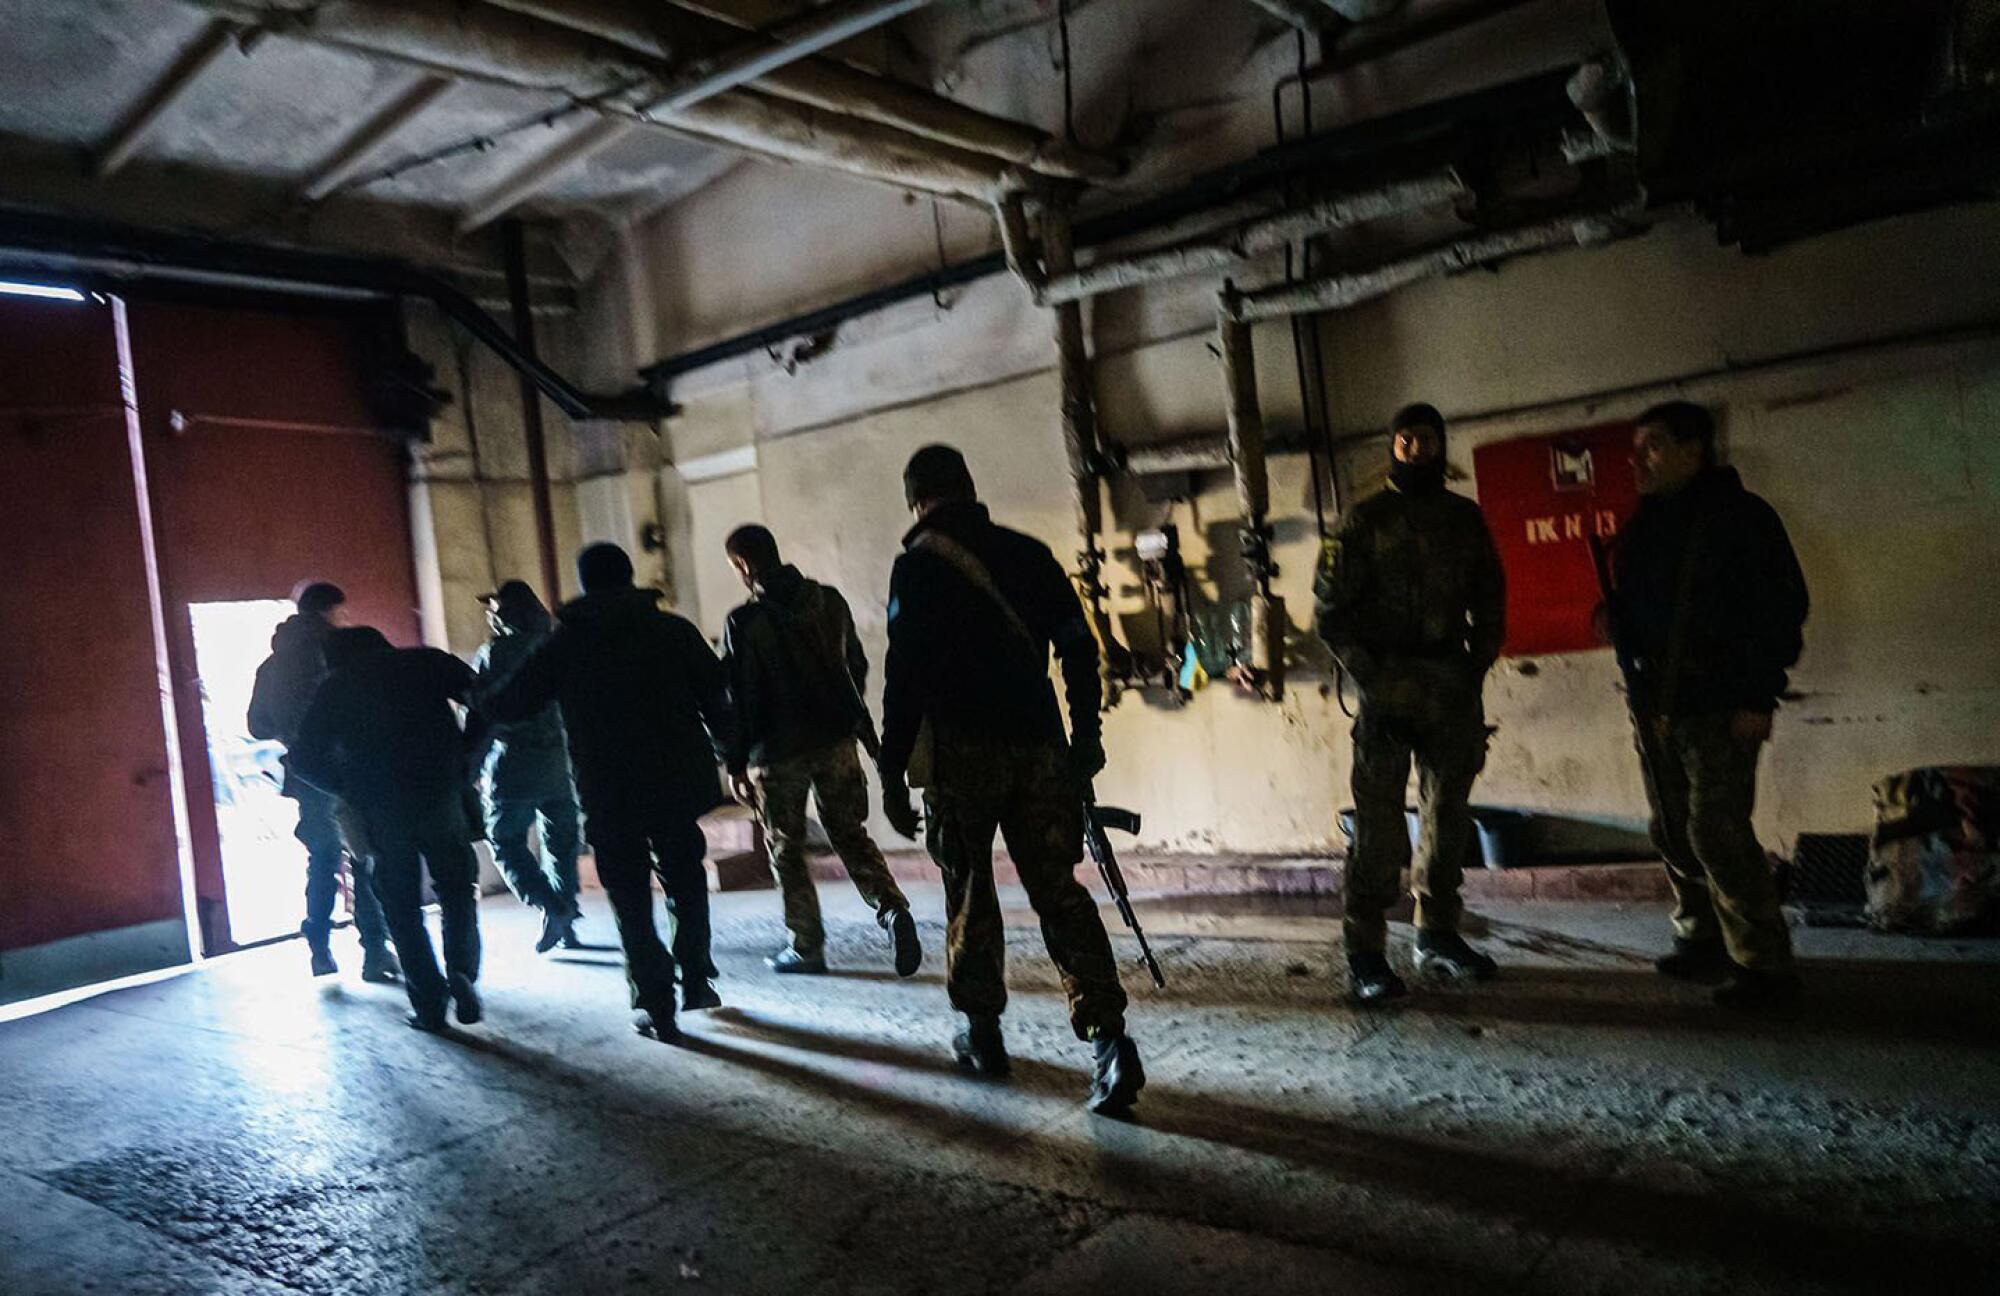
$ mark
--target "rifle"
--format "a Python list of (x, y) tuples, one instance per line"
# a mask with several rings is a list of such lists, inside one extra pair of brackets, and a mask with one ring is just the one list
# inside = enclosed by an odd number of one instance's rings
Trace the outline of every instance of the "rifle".
[(1086, 783), (1083, 790), (1086, 843), (1123, 921), (1137, 939), (1143, 959), (1157, 988), (1165, 988), (1166, 981), (1133, 909), (1126, 884), (1107, 833), (1111, 829), (1135, 835), (1141, 827), (1141, 818), (1136, 812), (1097, 804), (1092, 785)]

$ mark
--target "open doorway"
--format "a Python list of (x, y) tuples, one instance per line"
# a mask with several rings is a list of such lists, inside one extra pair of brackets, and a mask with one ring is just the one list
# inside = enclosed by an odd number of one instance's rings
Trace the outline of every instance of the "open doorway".
[(219, 840), (230, 935), (235, 945), (248, 945), (297, 932), (302, 913), (307, 850), (292, 834), (297, 822), (297, 804), (283, 796), (282, 744), (251, 738), (246, 721), (257, 667), (268, 655), (274, 630), (294, 609), (287, 599), (194, 603), (189, 608)]

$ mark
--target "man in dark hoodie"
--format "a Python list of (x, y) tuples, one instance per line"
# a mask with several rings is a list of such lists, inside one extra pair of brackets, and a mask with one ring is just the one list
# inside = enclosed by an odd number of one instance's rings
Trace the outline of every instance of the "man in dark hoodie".
[[(576, 945), (572, 929), (578, 915), (579, 810), (559, 707), (553, 700), (526, 720), (493, 725), (483, 765), (486, 826), (499, 871), (515, 895), (544, 915), (536, 952)], [(552, 628), (552, 618), (526, 581), (509, 580), (482, 597), (492, 634), (471, 662), (481, 689), (509, 675)], [(540, 854), (528, 842), (531, 828), (539, 832)]]
[(1757, 763), (1790, 668), (1799, 658), (1809, 601), (1805, 582), (1782, 522), (1768, 503), (1745, 489), (1736, 470), (1717, 464), (1714, 423), (1706, 409), (1674, 401), (1644, 412), (1635, 432), (1634, 467), (1642, 503), (1612, 549), (1608, 627), (1626, 683), (1659, 848), (1675, 894), (1674, 950), (1656, 963), (1662, 975), (1720, 985), (1714, 999), (1726, 1008), (1785, 1009), (1798, 1002), (1800, 986), (1772, 872), (1752, 826)]
[[(722, 664), (691, 622), (661, 610), (659, 591), (634, 588), (631, 560), (618, 546), (599, 542), (578, 555), (581, 596), (558, 610), (556, 631), (538, 644), (516, 670), (481, 693), (480, 704), (496, 722), (520, 721), (554, 700), (559, 702), (598, 874), (613, 909), (625, 957), (635, 1030), (664, 1042), (678, 1038), (674, 990), (676, 964), (681, 974), (683, 1011), (720, 1006), (713, 988), (704, 836), (697, 820), (722, 800), (717, 770), (721, 754), (734, 740), (734, 721)], [(659, 876), (673, 928), (671, 955), (661, 943), (653, 923), (651, 877)]]
[[(336, 630), (325, 647), (329, 673), (303, 719), (291, 756), (297, 773), (318, 787), (343, 799), (360, 818), (373, 855), (375, 888), (403, 967), (415, 1028), (434, 1032), (444, 1029), (448, 999), (462, 1024), (474, 1024), (484, 1015), (476, 989), (480, 959), (473, 829), (466, 816), (467, 737), (452, 704), (467, 701), (474, 675), (460, 659), (435, 648), (396, 649), (373, 627)], [(422, 916), (422, 879), (427, 866), (439, 904), (445, 967), (439, 968)]]
[[(1006, 1004), (1005, 936), (993, 874), (994, 833), (1002, 834), (1064, 987), (1074, 1032), (1093, 1047), (1094, 1067), (1087, 1104), (1093, 1111), (1117, 1115), (1131, 1109), (1145, 1080), (1137, 1047), (1125, 1033), (1126, 997), (1098, 907), (1073, 873), (1083, 854), (1084, 792), (1103, 764), (1097, 646), (1072, 583), (1045, 544), (992, 522), (959, 451), (937, 444), (917, 451), (904, 471), (905, 500), (917, 519), (891, 572), (881, 768), (885, 814), (900, 833), (913, 837), (919, 826), (909, 784), (925, 788), (927, 849), (944, 877), (947, 920), (947, 986), (952, 1004), (968, 1021), (952, 1043), (960, 1065), (994, 1076), (1010, 1069), (999, 1020)], [(1067, 741), (1048, 673), (1051, 647), (1061, 666), (1071, 726)]]
[(862, 696), (868, 665), (847, 604), (838, 590), (809, 579), (781, 559), (775, 538), (767, 528), (753, 524), (737, 528), (725, 541), (726, 553), (753, 598), (730, 612), (723, 631), (723, 659), (738, 717), (737, 739), (727, 754), (733, 793), (758, 811), (782, 895), (790, 944), (766, 960), (775, 972), (824, 973), (824, 932), (818, 899), (805, 855), (807, 794), (815, 798), (826, 833), (856, 888), (892, 938), (898, 975), (912, 976), (921, 964), (922, 950), (908, 903), (867, 831), (868, 795), (856, 741), (873, 741), (873, 725)]
[(1344, 930), (1352, 997), (1363, 1005), (1400, 997), (1408, 990), (1386, 959), (1386, 912), (1399, 896), (1401, 871), (1413, 863), (1404, 807), (1413, 758), (1417, 769), (1422, 849), (1411, 870), (1418, 968), (1457, 979), (1487, 979), (1496, 971), (1493, 959), (1469, 946), (1460, 934), (1462, 867), (1474, 840), (1468, 797), (1483, 766), (1490, 732), (1483, 711), (1483, 684), (1504, 639), (1504, 579), (1496, 549), (1477, 503), (1446, 488), (1445, 421), (1433, 406), (1417, 403), (1400, 410), (1391, 421), (1391, 460), (1386, 487), (1354, 505), (1324, 547), (1315, 583), (1317, 632), (1355, 684), (1361, 703), (1352, 729), (1354, 834), (1347, 865)]
[[(338, 970), (330, 948), (330, 933), (344, 851), (334, 798), (295, 775), (289, 753), (304, 715), (326, 673), (323, 650), (328, 637), (343, 623), (345, 594), (337, 585), (322, 581), (306, 581), (293, 590), (296, 613), (280, 624), (273, 635), (271, 656), (258, 668), (247, 718), (248, 732), (259, 740), (280, 742), (288, 748), (282, 794), (298, 803), (299, 814), (294, 836), (307, 848), (306, 916), (300, 928), (308, 943), (313, 976), (333, 975)], [(352, 859), (354, 922), (363, 950), (363, 980), (393, 983), (399, 970), (371, 882), (367, 855), (357, 850)]]

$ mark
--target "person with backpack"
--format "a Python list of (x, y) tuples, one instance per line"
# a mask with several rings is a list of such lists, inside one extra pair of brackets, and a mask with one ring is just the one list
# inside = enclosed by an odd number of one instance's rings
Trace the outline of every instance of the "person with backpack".
[[(292, 593), (296, 612), (277, 627), (272, 639), (270, 656), (258, 667), (247, 717), (248, 733), (260, 741), (276, 741), (286, 747), (282, 794), (298, 803), (298, 820), (294, 835), (307, 850), (306, 915), (300, 929), (307, 942), (314, 977), (333, 975), (338, 969), (330, 948), (332, 918), (345, 851), (335, 798), (296, 775), (289, 755), (304, 716), (326, 674), (324, 649), (328, 639), (344, 622), (345, 593), (333, 582), (302, 581)], [(393, 983), (400, 974), (399, 963), (388, 947), (388, 931), (370, 879), (370, 862), (365, 850), (355, 850), (351, 857), (355, 927), (363, 950), (362, 978), (368, 982)]]
[[(1046, 544), (992, 522), (961, 453), (946, 445), (919, 449), (904, 469), (905, 500), (916, 519), (891, 572), (880, 766), (885, 814), (898, 832), (913, 838), (920, 827), (910, 785), (924, 788), (926, 846), (944, 878), (947, 920), (947, 987), (952, 1005), (967, 1019), (952, 1045), (961, 1066), (995, 1076), (1010, 1069), (1003, 1037), (1005, 934), (993, 872), (994, 834), (1001, 833), (1061, 978), (1074, 1033), (1093, 1047), (1088, 1108), (1112, 1116), (1130, 1111), (1145, 1081), (1138, 1049), (1126, 1033), (1126, 996), (1104, 925), (1092, 896), (1073, 875), (1084, 849), (1084, 800), (1090, 781), (1103, 767), (1097, 645), (1071, 582)], [(1067, 739), (1048, 672), (1051, 648), (1060, 664), (1070, 715)]]
[(838, 590), (807, 578), (781, 559), (775, 537), (765, 526), (752, 524), (737, 528), (725, 540), (725, 552), (752, 597), (727, 615), (722, 654), (738, 716), (737, 735), (726, 754), (732, 792), (759, 815), (782, 899), (790, 943), (765, 961), (775, 973), (816, 974), (825, 972), (823, 918), (805, 855), (807, 796), (812, 794), (829, 840), (858, 891), (890, 935), (897, 974), (908, 978), (921, 966), (922, 949), (908, 903), (867, 830), (868, 792), (856, 743), (875, 746), (873, 724), (862, 696), (868, 665), (847, 603)]

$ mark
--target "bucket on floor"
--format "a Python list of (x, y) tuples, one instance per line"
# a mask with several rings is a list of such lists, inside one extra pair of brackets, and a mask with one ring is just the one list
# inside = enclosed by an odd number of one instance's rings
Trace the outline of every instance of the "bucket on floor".
[[(1497, 869), (1524, 867), (1532, 862), (1528, 836), (1533, 817), (1526, 812), (1494, 807), (1473, 807), (1471, 811), (1475, 832), (1469, 843), (1463, 867)], [(1416, 849), (1420, 833), (1418, 810), (1414, 807), (1405, 807), (1405, 817), (1412, 848)], [(1340, 828), (1351, 849), (1354, 833), (1354, 813), (1351, 807), (1339, 812)]]

